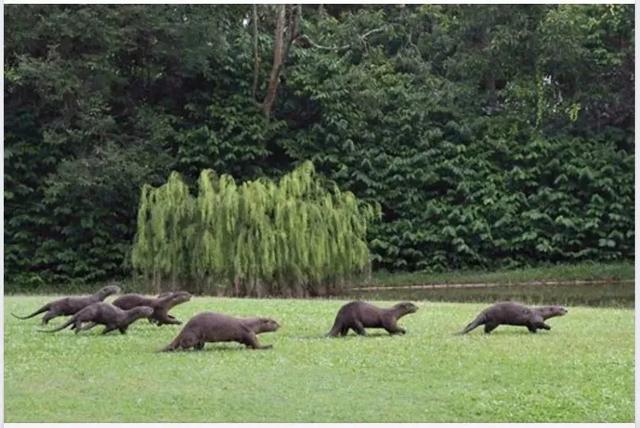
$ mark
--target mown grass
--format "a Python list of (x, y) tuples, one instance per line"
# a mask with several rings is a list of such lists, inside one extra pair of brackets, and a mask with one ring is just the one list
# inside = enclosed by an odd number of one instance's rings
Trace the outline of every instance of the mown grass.
[[(271, 351), (251, 351), (237, 344), (208, 344), (202, 352), (156, 353), (180, 331), (180, 326), (155, 327), (144, 321), (133, 324), (127, 335), (98, 336), (99, 330), (76, 335), (68, 330), (54, 334), (38, 333), (39, 319), (21, 321), (9, 316), (10, 311), (25, 315), (53, 296), (5, 296), (5, 417), (7, 422), (176, 422), (507, 422), (631, 422), (634, 416), (634, 314), (632, 310), (571, 307), (567, 316), (550, 320), (553, 330), (532, 335), (523, 328), (502, 326), (488, 337), (479, 329), (466, 336), (453, 335), (487, 305), (417, 302), (422, 309), (400, 321), (409, 334), (393, 337), (371, 329), (371, 337), (324, 338), (343, 300), (272, 300), (196, 298), (172, 311), (182, 321), (205, 309), (240, 316), (270, 316), (283, 324), (278, 332), (259, 335), (262, 343), (275, 345)], [(64, 319), (58, 318), (49, 325), (59, 325)]]
[(360, 285), (394, 286), (428, 284), (477, 283), (494, 283), (501, 284), (524, 283), (534, 281), (591, 281), (596, 280), (603, 281), (634, 280), (634, 262), (630, 261), (609, 263), (589, 262), (577, 264), (564, 264), (515, 269), (505, 269), (492, 272), (469, 270), (462, 270), (439, 273), (417, 272), (395, 272), (391, 273), (383, 270), (374, 272), (370, 280), (365, 281)]

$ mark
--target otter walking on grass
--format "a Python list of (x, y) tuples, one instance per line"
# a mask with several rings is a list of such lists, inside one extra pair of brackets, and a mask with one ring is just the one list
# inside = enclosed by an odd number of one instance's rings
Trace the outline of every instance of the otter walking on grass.
[(189, 301), (192, 297), (191, 294), (185, 291), (178, 291), (176, 292), (167, 292), (160, 294), (157, 298), (148, 297), (138, 294), (127, 294), (120, 297), (113, 301), (113, 305), (125, 310), (140, 306), (146, 306), (151, 307), (155, 310), (153, 314), (148, 321), (157, 323), (158, 327), (164, 324), (179, 324), (183, 323), (167, 313), (170, 309), (179, 304)]
[[(98, 302), (84, 308), (75, 314), (66, 322), (57, 328), (50, 330), (39, 330), (42, 332), (46, 332), (50, 333), (59, 331), (73, 324), (71, 329), (75, 329), (76, 335), (79, 331), (88, 330), (99, 324), (105, 325), (106, 328), (103, 330), (102, 335), (117, 329), (124, 335), (130, 324), (139, 319), (151, 316), (153, 313), (153, 308), (144, 306), (139, 306), (125, 311), (109, 303), (103, 302)], [(90, 323), (83, 326), (85, 322)]]
[(120, 292), (120, 288), (114, 285), (104, 287), (93, 295), (77, 297), (65, 297), (48, 303), (43, 306), (31, 314), (23, 317), (11, 314), (18, 319), (29, 319), (43, 312), (46, 312), (42, 320), (42, 324), (47, 324), (49, 320), (59, 316), (73, 315), (82, 309), (92, 304), (103, 301), (106, 297)]
[(206, 342), (224, 342), (233, 341), (241, 343), (252, 349), (270, 349), (272, 345), (263, 346), (258, 343), (257, 334), (276, 331), (280, 326), (276, 321), (266, 318), (254, 318), (242, 319), (211, 312), (203, 312), (190, 319), (175, 339), (161, 351), (173, 351), (179, 349), (188, 349), (193, 347), (197, 350), (202, 350)]
[(366, 335), (365, 328), (383, 328), (392, 335), (397, 334), (405, 334), (407, 331), (397, 325), (397, 320), (408, 314), (415, 313), (419, 308), (411, 302), (405, 302), (399, 303), (390, 308), (386, 309), (379, 308), (371, 304), (359, 301), (355, 301), (346, 304), (339, 309), (333, 327), (327, 335), (332, 337), (341, 336), (346, 336), (350, 328), (359, 335)]
[(563, 316), (568, 312), (566, 308), (559, 306), (528, 307), (517, 303), (509, 302), (500, 302), (484, 310), (458, 334), (466, 334), (481, 325), (484, 325), (484, 330), (487, 335), (501, 324), (527, 327), (531, 333), (536, 333), (538, 329), (550, 330), (552, 328), (544, 322), (547, 319), (558, 316)]

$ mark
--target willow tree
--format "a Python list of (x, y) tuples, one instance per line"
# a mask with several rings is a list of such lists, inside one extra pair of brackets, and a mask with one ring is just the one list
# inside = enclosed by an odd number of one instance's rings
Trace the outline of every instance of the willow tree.
[(174, 287), (178, 281), (188, 277), (190, 272), (191, 245), (195, 240), (200, 227), (196, 217), (195, 206), (195, 201), (179, 174), (174, 172), (170, 176), (166, 184), (155, 189), (147, 185), (143, 186), (140, 204), (138, 212), (138, 227), (134, 245), (132, 251), (132, 262), (134, 267), (143, 272), (145, 276), (158, 290), (163, 282), (170, 281)]
[(366, 241), (367, 226), (379, 213), (377, 208), (357, 200), (352, 193), (340, 191), (335, 185), (325, 182), (316, 174), (312, 164), (308, 161), (276, 182), (262, 179), (238, 184), (228, 175), (219, 176), (211, 170), (202, 171), (198, 181), (197, 197), (191, 196), (180, 175), (173, 173), (165, 185), (158, 188), (144, 186), (138, 215), (138, 229), (132, 254), (133, 267), (156, 285), (166, 282), (197, 283), (209, 292), (237, 295), (318, 295), (330, 293), (342, 288), (350, 277), (363, 271), (369, 265), (369, 253)]

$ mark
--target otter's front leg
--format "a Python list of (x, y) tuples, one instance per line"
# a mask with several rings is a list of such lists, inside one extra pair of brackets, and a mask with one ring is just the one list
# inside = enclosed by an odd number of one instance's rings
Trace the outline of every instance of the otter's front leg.
[(538, 328), (546, 330), (551, 330), (551, 327), (545, 323), (543, 322), (541, 322), (536, 324), (536, 328)]
[(166, 314), (159, 314), (156, 316), (156, 320), (159, 327), (160, 326), (164, 324), (172, 324), (179, 325), (183, 323), (174, 317), (170, 315)]
[(406, 334), (406, 330), (400, 327), (399, 327), (395, 321), (387, 321), (383, 322), (383, 327), (389, 334), (394, 335), (398, 334), (402, 335)]
[(254, 332), (249, 332), (244, 335), (244, 336), (238, 341), (244, 344), (248, 347), (252, 349), (257, 349), (261, 350), (268, 349), (272, 348), (272, 345), (260, 345), (257, 339), (257, 337)]

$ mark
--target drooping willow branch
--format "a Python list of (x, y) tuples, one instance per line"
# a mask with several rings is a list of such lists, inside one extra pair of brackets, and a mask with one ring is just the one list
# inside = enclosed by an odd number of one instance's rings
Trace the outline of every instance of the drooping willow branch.
[(132, 252), (132, 266), (158, 287), (164, 282), (224, 283), (223, 293), (242, 295), (317, 294), (324, 290), (338, 288), (352, 275), (366, 268), (370, 259), (366, 241), (367, 226), (379, 213), (378, 209), (359, 201), (349, 192), (342, 192), (334, 185), (328, 186), (317, 176), (311, 163), (307, 162), (277, 182), (259, 180), (238, 184), (228, 175), (217, 176), (212, 170), (203, 170), (199, 178), (197, 196), (192, 196), (178, 173), (173, 173), (165, 185), (155, 188), (148, 186), (143, 187), (138, 216), (138, 227)]

